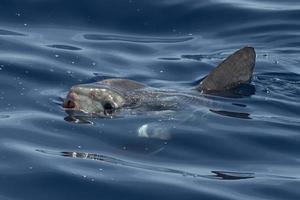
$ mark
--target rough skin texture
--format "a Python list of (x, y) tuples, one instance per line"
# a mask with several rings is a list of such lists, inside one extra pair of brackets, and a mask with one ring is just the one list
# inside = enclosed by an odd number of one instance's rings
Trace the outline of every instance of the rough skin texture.
[(198, 89), (205, 93), (215, 92), (228, 90), (242, 83), (250, 83), (255, 64), (256, 55), (253, 47), (244, 47), (231, 55), (209, 73), (209, 74), (200, 84)]
[(109, 86), (116, 89), (121, 92), (126, 92), (132, 90), (140, 89), (145, 87), (145, 85), (141, 83), (135, 81), (124, 79), (107, 79), (97, 83), (107, 85)]

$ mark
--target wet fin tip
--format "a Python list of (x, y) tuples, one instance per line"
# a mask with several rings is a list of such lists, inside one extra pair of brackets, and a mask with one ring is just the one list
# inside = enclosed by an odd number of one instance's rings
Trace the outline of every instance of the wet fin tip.
[(204, 93), (210, 93), (224, 91), (232, 89), (240, 84), (247, 83), (251, 82), (253, 72), (255, 64), (256, 57), (255, 48), (248, 46), (238, 50), (229, 56), (210, 72), (204, 80), (198, 85), (197, 89)]

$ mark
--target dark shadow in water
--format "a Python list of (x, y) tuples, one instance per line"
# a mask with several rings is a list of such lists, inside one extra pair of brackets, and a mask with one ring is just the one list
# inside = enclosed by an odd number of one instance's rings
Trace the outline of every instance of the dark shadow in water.
[(218, 110), (208, 109), (212, 112), (220, 115), (225, 116), (236, 118), (247, 119), (253, 119), (251, 118), (249, 113), (238, 112), (226, 111), (222, 110)]
[(5, 119), (10, 118), (10, 115), (0, 115), (0, 119)]
[(151, 37), (141, 37), (135, 36), (137, 37), (132, 36), (116, 35), (95, 34), (86, 34), (82, 36), (87, 40), (102, 41), (121, 41), (125, 42), (144, 43), (172, 43), (185, 42), (193, 39), (193, 37), (177, 37), (171, 38)]
[(109, 156), (99, 154), (79, 152), (66, 151), (62, 152), (47, 151), (45, 150), (38, 149), (35, 151), (48, 154), (74, 158), (87, 159), (104, 162), (110, 164), (116, 165), (120, 165), (126, 167), (130, 167), (139, 169), (152, 171), (162, 173), (174, 174), (181, 175), (187, 177), (200, 178), (204, 178), (224, 180), (237, 180), (241, 179), (254, 178), (254, 173), (247, 173), (231, 172), (213, 171), (211, 172), (217, 175), (202, 175), (184, 171), (180, 170), (162, 167), (154, 166), (147, 165), (142, 163), (132, 162), (123, 160)]
[(213, 171), (211, 172), (215, 174), (214, 176), (223, 180), (237, 180), (244, 179), (255, 178), (254, 173), (246, 173), (236, 172), (220, 171)]
[(12, 31), (1, 29), (0, 30), (0, 35), (7, 36), (27, 36), (24, 34)]
[(67, 45), (63, 45), (55, 44), (57, 45), (53, 44), (55, 45), (46, 45), (47, 47), (59, 49), (68, 50), (76, 51), (77, 50), (81, 50), (83, 49), (76, 47)]
[(245, 107), (243, 108), (247, 107), (247, 105), (238, 103), (233, 103), (231, 104), (239, 107)]

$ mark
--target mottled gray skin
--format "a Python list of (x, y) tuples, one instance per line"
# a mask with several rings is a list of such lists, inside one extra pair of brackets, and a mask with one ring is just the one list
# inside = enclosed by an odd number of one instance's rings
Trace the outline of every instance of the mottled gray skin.
[(90, 114), (100, 116), (110, 116), (114, 113), (122, 108), (139, 108), (139, 110), (149, 111), (168, 110), (173, 110), (178, 108), (176, 99), (181, 98), (182, 99), (187, 96), (182, 95), (170, 90), (166, 91), (158, 90), (154, 88), (147, 87), (139, 82), (125, 79), (108, 79), (91, 84), (81, 84), (72, 87), (64, 101), (64, 107), (69, 115), (78, 116), (82, 114)]
[[(149, 89), (143, 84), (135, 81), (124, 79), (109, 79), (90, 84), (84, 84), (73, 86), (70, 90), (64, 102), (63, 106), (70, 115), (74, 115), (78, 113), (78, 111), (85, 114), (91, 114), (99, 116), (111, 116), (114, 112), (123, 108), (132, 108), (143, 107), (149, 110), (164, 110), (176, 108), (178, 103), (175, 99), (181, 97), (186, 97), (188, 96), (168, 91), (161, 91), (153, 89)], [(211, 71), (208, 76), (195, 88), (203, 93), (222, 92), (233, 88), (243, 83), (250, 83), (255, 63), (255, 50), (251, 47), (244, 47), (228, 57), (217, 67)]]
[(251, 83), (252, 74), (254, 69), (256, 56), (254, 48), (250, 47), (244, 47), (231, 55), (215, 68), (211, 71), (205, 79), (199, 84), (198, 90), (205, 92), (203, 93), (208, 93), (228, 90), (242, 83)]
[(82, 84), (73, 86), (70, 90), (65, 100), (63, 106), (70, 115), (74, 114), (74, 111), (79, 111), (86, 114), (96, 114), (105, 116), (112, 114), (113, 111), (125, 106), (126, 105), (132, 104), (131, 101), (135, 101), (133, 99), (129, 101), (128, 95), (127, 94), (132, 91), (137, 91), (145, 87), (143, 84), (134, 81), (122, 79), (108, 79), (102, 81), (91, 84)]

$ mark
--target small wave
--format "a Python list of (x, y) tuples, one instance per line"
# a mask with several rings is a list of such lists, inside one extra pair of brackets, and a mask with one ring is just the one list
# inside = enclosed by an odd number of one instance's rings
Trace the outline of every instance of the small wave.
[(248, 9), (255, 10), (276, 11), (284, 11), (291, 10), (291, 11), (300, 9), (300, 6), (297, 1), (293, 0), (279, 1), (273, 1), (265, 0), (261, 1), (255, 0), (211, 0), (207, 1), (189, 0), (174, 0), (172, 1), (164, 0), (159, 2), (169, 6), (178, 5), (183, 5), (185, 6), (190, 5), (190, 7), (202, 8), (203, 7), (213, 5), (217, 7), (223, 4), (225, 5), (229, 5), (230, 7)]
[(264, 73), (257, 76), (257, 83), (262, 86), (268, 95), (282, 96), (283, 98), (284, 99), (291, 98), (295, 100), (299, 97), (300, 93), (300, 75), (295, 73)]
[(0, 30), (0, 35), (5, 36), (27, 36), (24, 34), (12, 31), (1, 29)]
[(262, 40), (262, 42), (277, 42), (277, 40), (285, 40), (289, 39), (290, 40), (294, 38), (294, 41), (298, 41), (295, 39), (300, 36), (298, 34), (300, 27), (300, 26), (297, 22), (289, 21), (274, 22), (266, 21), (268, 22), (255, 23), (255, 24), (251, 23), (243, 24), (238, 27), (232, 27), (226, 28), (222, 31), (216, 34), (217, 37), (225, 37), (234, 38), (238, 37), (239, 38), (247, 36), (252, 39), (256, 41), (258, 40)]
[(265, 73), (258, 75), (258, 79), (261, 80), (270, 80), (276, 82), (283, 82), (287, 81), (289, 82), (300, 83), (300, 75), (295, 73), (283, 73), (271, 72), (267, 72), (269, 73)]
[(223, 57), (219, 54), (203, 55), (205, 54), (195, 54), (191, 55), (185, 54), (187, 55), (182, 55), (181, 58), (186, 59), (194, 60), (199, 61), (201, 61), (205, 59), (209, 60), (216, 59), (223, 59)]
[(193, 39), (193, 37), (176, 37), (172, 38), (152, 37), (142, 37), (134, 36), (116, 35), (96, 34), (86, 34), (82, 36), (87, 40), (100, 41), (120, 41), (125, 42), (144, 43), (174, 43), (185, 42)]
[(202, 178), (214, 179), (227, 180), (238, 180), (243, 179), (254, 178), (256, 174), (252, 173), (247, 173), (219, 171), (210, 171), (215, 175), (202, 175), (194, 173), (181, 170), (163, 167), (143, 164), (143, 163), (132, 162), (116, 158), (109, 156), (99, 154), (80, 152), (66, 151), (60, 152), (50, 151), (48, 150), (36, 149), (37, 152), (53, 155), (59, 155), (59, 156), (75, 158), (86, 159), (104, 162), (109, 164), (118, 165), (146, 170), (163, 173), (174, 174), (181, 175), (185, 177)]
[(45, 45), (48, 47), (57, 49), (68, 50), (73, 50), (73, 51), (77, 50), (81, 50), (81, 48), (68, 45), (65, 45), (56, 44), (52, 45)]
[(235, 7), (239, 7), (249, 9), (253, 9), (258, 10), (256, 9), (265, 10), (296, 10), (300, 9), (300, 5), (297, 5), (297, 2), (290, 0), (281, 2), (279, 1), (269, 1), (263, 0), (265, 1), (249, 0), (213, 0), (216, 2), (230, 4)]
[(168, 57), (164, 57), (162, 58), (157, 58), (160, 60), (175, 61), (182, 60), (179, 58), (174, 58)]
[(10, 115), (2, 114), (0, 114), (0, 121), (2, 119), (6, 119), (10, 117)]

